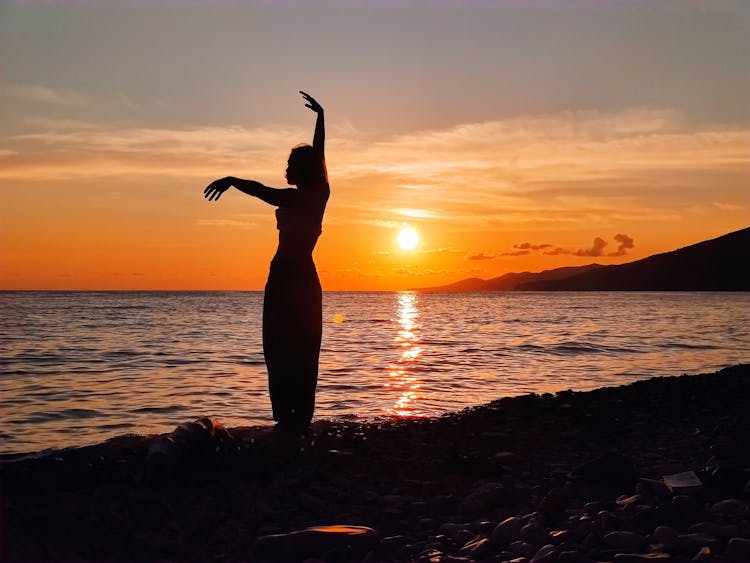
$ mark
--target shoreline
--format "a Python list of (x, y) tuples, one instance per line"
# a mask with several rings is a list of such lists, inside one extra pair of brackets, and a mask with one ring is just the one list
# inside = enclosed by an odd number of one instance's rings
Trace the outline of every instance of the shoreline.
[[(3, 499), (3, 561), (185, 560), (190, 561), (296, 560), (325, 555), (324, 560), (423, 561), (510, 560), (519, 557), (541, 561), (638, 561), (634, 553), (665, 553), (664, 561), (688, 561), (705, 547), (716, 561), (729, 561), (750, 542), (750, 436), (750, 365), (744, 364), (709, 374), (660, 377), (589, 391), (510, 397), (435, 418), (370, 423), (318, 420), (302, 439), (279, 436), (265, 427), (220, 428), (195, 448), (156, 464), (154, 453), (166, 435), (118, 437), (97, 445), (27, 454), (1, 460)], [(281, 547), (258, 538), (332, 523), (373, 528), (378, 537), (360, 548), (326, 545), (314, 554), (316, 542), (307, 540), (297, 548)], [(702, 483), (701, 490), (678, 495), (665, 488), (662, 476), (693, 470)], [(284, 545), (294, 545), (294, 537), (284, 539)]]

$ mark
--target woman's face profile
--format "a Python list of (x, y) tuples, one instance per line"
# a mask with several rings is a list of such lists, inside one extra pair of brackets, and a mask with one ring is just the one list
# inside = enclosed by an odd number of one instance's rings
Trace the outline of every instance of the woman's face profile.
[(288, 185), (296, 185), (298, 181), (297, 177), (296, 168), (293, 162), (291, 156), (288, 161), (286, 170), (285, 174), (287, 181)]

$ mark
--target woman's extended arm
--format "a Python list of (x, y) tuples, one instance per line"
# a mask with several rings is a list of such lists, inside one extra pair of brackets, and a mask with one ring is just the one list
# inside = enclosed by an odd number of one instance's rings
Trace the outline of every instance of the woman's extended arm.
[(321, 105), (311, 96), (303, 91), (300, 92), (307, 103), (305, 105), (317, 114), (317, 118), (313, 140), (313, 147), (315, 148), (323, 162), (323, 166), (325, 167), (325, 153), (324, 149), (325, 141), (324, 111)]
[(204, 196), (210, 201), (218, 200), (223, 193), (232, 186), (244, 193), (258, 198), (267, 203), (274, 206), (283, 206), (288, 207), (293, 205), (297, 195), (297, 190), (293, 189), (277, 189), (268, 187), (256, 181), (242, 179), (234, 177), (227, 177), (213, 181), (204, 191)]

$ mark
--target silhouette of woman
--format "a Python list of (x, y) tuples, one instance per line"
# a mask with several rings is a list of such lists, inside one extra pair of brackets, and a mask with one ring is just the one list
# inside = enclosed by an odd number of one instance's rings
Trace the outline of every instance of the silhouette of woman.
[(313, 416), (322, 330), (322, 292), (312, 255), (313, 250), (321, 233), (322, 219), (330, 192), (324, 156), (324, 112), (320, 104), (307, 93), (300, 91), (308, 107), (317, 114), (313, 145), (301, 145), (292, 149), (286, 171), (287, 183), (297, 188), (274, 189), (255, 181), (229, 177), (214, 181), (204, 191), (204, 196), (210, 201), (217, 200), (230, 186), (277, 207), (276, 214), (279, 241), (276, 253), (272, 261), (264, 295), (263, 320), (263, 350), (268, 373), (269, 389), (274, 418), (281, 430), (302, 431), (308, 426)]

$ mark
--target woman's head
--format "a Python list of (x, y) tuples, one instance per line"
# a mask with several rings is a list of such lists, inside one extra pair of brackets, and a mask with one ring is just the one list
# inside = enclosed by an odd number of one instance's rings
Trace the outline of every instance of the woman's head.
[(325, 182), (325, 177), (324, 166), (319, 154), (311, 145), (300, 145), (293, 148), (290, 154), (286, 171), (287, 182), (291, 185), (313, 185)]

